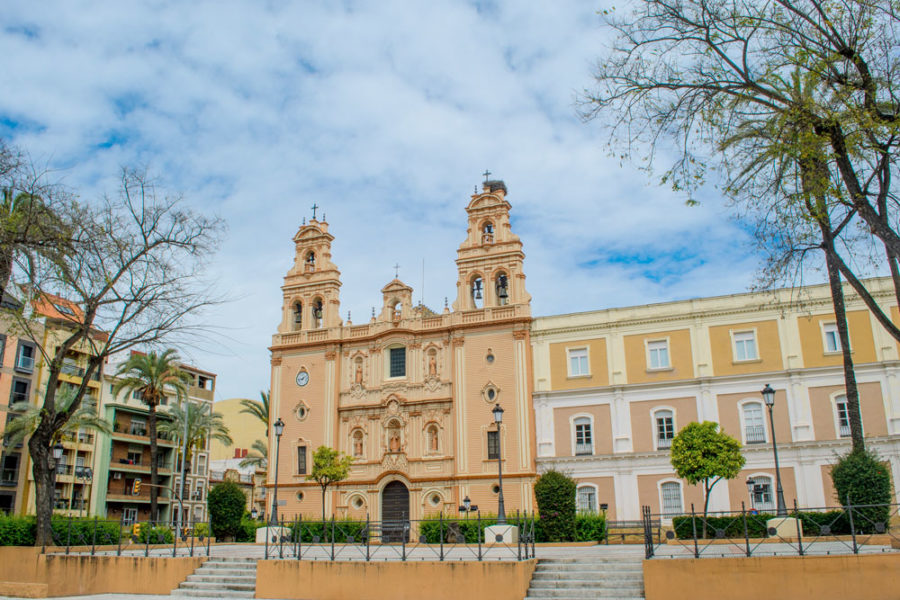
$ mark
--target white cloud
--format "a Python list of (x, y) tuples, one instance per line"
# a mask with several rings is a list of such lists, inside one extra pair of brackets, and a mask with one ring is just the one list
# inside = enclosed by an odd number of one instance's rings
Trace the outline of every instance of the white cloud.
[(397, 261), (403, 278), (420, 294), (422, 259), (426, 267), (424, 301), (435, 309), (455, 297), (455, 250), (466, 234), (465, 206), (485, 167), (508, 183), (516, 231), (525, 243), (527, 280), (535, 314), (543, 315), (740, 291), (751, 281), (756, 261), (740, 248), (746, 234), (729, 222), (715, 198), (699, 208), (685, 208), (683, 199), (649, 183), (646, 174), (609, 156), (598, 127), (578, 121), (574, 92), (590, 85), (590, 64), (605, 42), (594, 2), (572, 0), (540, 4), (509, 1), (476, 5), (447, 0), (421, 3), (162, 2), (21, 2), (6, 7), (6, 27), (0, 34), (7, 92), (0, 99), (0, 133), (61, 170), (61, 177), (88, 198), (113, 188), (119, 164), (146, 164), (197, 209), (222, 215), (231, 231), (211, 271), (228, 295), (237, 298), (210, 315), (226, 338), (189, 353), (192, 362), (219, 373), (219, 397), (248, 396), (269, 386), (268, 344), (279, 318), (281, 281), (293, 258), (291, 238), (313, 202), (323, 206), (335, 238), (334, 258), (343, 274), (342, 317), (351, 310), (354, 322), (366, 321)]

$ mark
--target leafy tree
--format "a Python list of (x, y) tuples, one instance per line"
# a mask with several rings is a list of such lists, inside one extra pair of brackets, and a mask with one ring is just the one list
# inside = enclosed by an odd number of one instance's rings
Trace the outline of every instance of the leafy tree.
[(211, 488), (207, 497), (207, 501), (213, 535), (219, 539), (227, 537), (236, 538), (241, 532), (241, 521), (244, 514), (247, 502), (247, 498), (241, 488), (234, 482), (226, 481)]
[[(177, 405), (171, 405), (166, 414), (171, 418), (159, 423), (158, 430), (172, 439), (179, 439), (179, 454), (187, 447), (182, 464), (181, 482), (185, 482), (192, 460), (194, 451), (204, 449), (207, 437), (221, 441), (225, 446), (230, 446), (233, 441), (220, 413), (213, 412), (210, 404), (198, 404), (186, 400)], [(183, 500), (185, 497), (186, 487), (182, 483), (180, 492)]]
[[(858, 514), (855, 524), (864, 531), (871, 531), (875, 523), (883, 523), (887, 529), (892, 507), (891, 479), (889, 469), (875, 452), (865, 450), (852, 450), (840, 458), (836, 464), (832, 466), (831, 475), (837, 499), (845, 508), (850, 504), (854, 505), (854, 513)], [(875, 505), (864, 508), (855, 508), (859, 505)]]
[(263, 423), (266, 427), (266, 433), (268, 436), (269, 426), (269, 392), (264, 392), (260, 391), (260, 401), (256, 401), (248, 399), (242, 399), (240, 403), (243, 407), (240, 413), (244, 413), (249, 414)]
[[(204, 262), (217, 247), (223, 226), (221, 220), (202, 216), (180, 206), (180, 198), (157, 195), (155, 184), (140, 172), (123, 168), (118, 194), (87, 204), (70, 203), (62, 214), (72, 235), (71, 251), (49, 254), (35, 253), (27, 268), (15, 267), (12, 278), (24, 295), (20, 307), (0, 307), (3, 319), (16, 330), (16, 335), (33, 343), (45, 366), (47, 384), (41, 404), (40, 420), (28, 441), (36, 499), (36, 544), (50, 544), (54, 481), (51, 452), (55, 434), (79, 408), (91, 381), (109, 356), (143, 345), (162, 345), (171, 337), (204, 334), (208, 329), (196, 319), (200, 311), (223, 300), (204, 279)], [(76, 349), (89, 354), (75, 400), (62, 411), (56, 397), (66, 356)], [(44, 338), (43, 322), (33, 319), (31, 308), (58, 300), (70, 303), (72, 313), (59, 320), (58, 335)]]
[(345, 480), (349, 475), (349, 470), (354, 458), (339, 451), (325, 446), (321, 446), (313, 453), (313, 463), (311, 472), (305, 479), (315, 481), (322, 488), (322, 519), (325, 520), (325, 496), (328, 485)]
[(757, 223), (759, 243), (771, 250), (768, 276), (795, 274), (810, 253), (823, 252), (844, 349), (851, 434), (856, 450), (864, 444), (840, 287), (841, 275), (850, 283), (882, 326), (900, 342), (900, 331), (858, 277), (858, 265), (868, 261), (844, 260), (842, 250), (858, 253), (879, 244), (891, 272), (896, 294), (900, 299), (900, 233), (897, 226), (898, 203), (891, 188), (900, 144), (900, 103), (896, 33), (900, 17), (890, 0), (741, 2), (733, 0), (712, 3), (701, 0), (648, 0), (634, 4), (622, 15), (606, 10), (606, 21), (619, 36), (608, 53), (597, 60), (596, 88), (583, 95), (585, 118), (610, 115), (610, 142), (629, 157), (635, 149), (648, 153), (651, 166), (656, 156), (676, 156), (661, 180), (690, 195), (715, 172), (738, 214)]
[(535, 482), (534, 491), (538, 506), (540, 518), (540, 528), (546, 541), (554, 542), (559, 541), (574, 541), (576, 536), (576, 499), (577, 485), (574, 479), (563, 473), (553, 469), (542, 474)]
[(238, 464), (241, 468), (250, 466), (264, 471), (267, 469), (268, 451), (268, 446), (263, 440), (255, 440), (251, 447), (251, 452)]
[(722, 479), (732, 479), (739, 474), (745, 463), (745, 459), (740, 450), (741, 446), (738, 441), (720, 430), (718, 424), (714, 422), (705, 421), (701, 423), (693, 422), (683, 428), (672, 441), (670, 461), (678, 477), (694, 485), (702, 482), (704, 494), (704, 523), (703, 536), (706, 536), (706, 519), (711, 489)]
[(155, 521), (157, 517), (158, 475), (158, 432), (156, 410), (168, 393), (182, 400), (187, 396), (190, 375), (180, 368), (177, 353), (172, 349), (168, 349), (159, 354), (152, 352), (148, 354), (133, 352), (126, 361), (120, 365), (116, 373), (117, 379), (113, 386), (113, 394), (137, 392), (148, 407), (148, 432), (150, 440), (150, 466), (151, 470), (150, 507), (150, 520)]

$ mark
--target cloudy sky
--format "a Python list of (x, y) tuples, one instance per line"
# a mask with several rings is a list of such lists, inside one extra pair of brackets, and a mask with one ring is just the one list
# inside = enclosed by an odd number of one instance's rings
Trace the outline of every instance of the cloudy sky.
[(611, 156), (600, 123), (581, 123), (574, 108), (577, 92), (591, 85), (591, 64), (610, 39), (597, 14), (604, 0), (376, 2), (191, 1), (100, 2), (15, 0), (5, 3), (0, 43), (4, 91), (0, 98), (0, 134), (55, 170), (53, 175), (88, 199), (114, 189), (116, 173), (122, 165), (144, 165), (197, 210), (220, 215), (230, 227), (211, 272), (231, 301), (206, 317), (223, 335), (204, 347), (184, 349), (189, 361), (219, 374), (217, 398), (254, 397), (269, 385), (268, 345), (280, 317), (280, 285), (293, 257), (292, 237), (314, 202), (323, 208), (335, 239), (332, 256), (342, 273), (342, 318), (351, 310), (354, 322), (366, 321), (398, 262), (401, 278), (433, 309), (455, 294), (455, 252), (466, 231), (465, 205), (485, 168), (508, 184), (514, 230), (525, 243), (527, 282), (536, 316), (745, 291), (752, 282), (758, 260), (749, 253), (747, 236), (713, 195), (694, 208), (636, 168)]

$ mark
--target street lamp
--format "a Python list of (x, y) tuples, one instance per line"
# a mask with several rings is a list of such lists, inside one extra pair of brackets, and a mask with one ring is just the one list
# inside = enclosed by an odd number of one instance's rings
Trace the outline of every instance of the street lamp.
[(472, 505), (470, 498), (466, 495), (463, 501), (463, 504), (459, 506), (459, 512), (466, 512), (466, 520), (468, 520), (468, 515), (470, 512), (477, 511), (478, 509), (477, 505)]
[(280, 453), (280, 440), (284, 430), (285, 424), (280, 417), (273, 425), (276, 436), (276, 459), (275, 486), (273, 496), (273, 508), (271, 512), (270, 524), (277, 524), (278, 520), (277, 512), (278, 508), (277, 491), (278, 493), (278, 477)]
[(54, 459), (56, 466), (61, 458), (64, 451), (64, 446), (59, 442), (52, 446), (52, 455)]
[(786, 516), (787, 514), (780, 474), (780, 472), (774, 423), (773, 410), (775, 399), (775, 390), (771, 388), (768, 383), (761, 392), (761, 394), (765, 403), (768, 408), (770, 421), (770, 427), (772, 438), (776, 478), (777, 509), (776, 514), (780, 517)]
[(506, 520), (502, 482), (502, 461), (501, 438), (501, 427), (504, 410), (498, 403), (492, 411), (495, 423), (497, 427), (497, 440), (498, 462), (499, 492), (497, 525), (506, 525)]
[(251, 516), (254, 521), (257, 520), (259, 514), (258, 509), (254, 506), (251, 511)]
[[(84, 488), (86, 487), (88, 481), (92, 481), (92, 469), (89, 467), (84, 467), (80, 468), (76, 467), (74, 474), (75, 480), (81, 479), (83, 487), (82, 490), (81, 505), (79, 508), (79, 516), (82, 516), (84, 510), (85, 500)], [(75, 487), (73, 482), (72, 499), (71, 504), (74, 509), (75, 497)]]

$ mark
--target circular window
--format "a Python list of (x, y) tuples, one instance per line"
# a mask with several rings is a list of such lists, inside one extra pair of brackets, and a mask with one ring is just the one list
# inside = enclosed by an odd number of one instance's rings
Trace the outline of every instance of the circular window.
[(492, 487), (492, 492), (495, 494), (499, 494), (500, 489), (499, 485), (495, 484)]
[(309, 412), (309, 408), (302, 402), (295, 407), (295, 414), (297, 419), (301, 421), (305, 420), (308, 416)]
[(441, 499), (439, 495), (437, 494), (432, 494), (429, 499), (431, 504), (435, 506), (436, 506), (440, 503)]
[(359, 509), (363, 507), (364, 503), (362, 498), (358, 496), (357, 496), (353, 499), (352, 504), (354, 508)]
[(304, 497), (304, 495), (302, 491), (300, 491), (296, 493), (296, 497), (298, 501), (302, 501)]
[(494, 356), (492, 353), (488, 353), (486, 356), (486, 360), (489, 364), (494, 362), (495, 357)]

